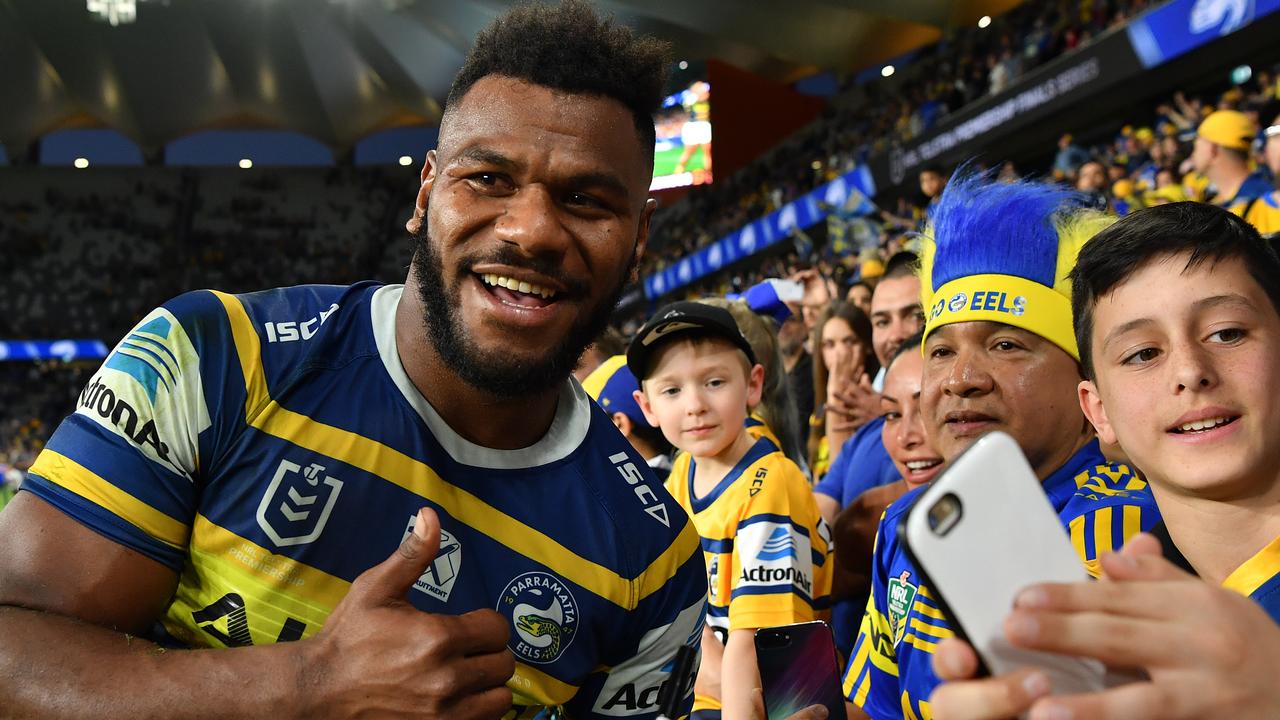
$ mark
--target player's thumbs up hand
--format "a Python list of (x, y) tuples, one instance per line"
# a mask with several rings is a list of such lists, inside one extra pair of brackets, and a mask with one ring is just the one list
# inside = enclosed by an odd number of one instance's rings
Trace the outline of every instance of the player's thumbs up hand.
[(507, 620), (493, 610), (478, 610), (459, 616), (430, 614), (418, 610), (407, 601), (407, 592), (436, 558), (440, 544), (440, 522), (433, 510), (420, 509), (413, 530), (386, 560), (362, 573), (352, 584), (349, 592), (330, 615), (322, 631), (302, 643), (300, 678), (306, 678), (311, 704), (304, 716), (330, 718), (457, 718), (473, 720), (500, 718), (512, 705), (512, 695), (505, 685), (514, 673), (514, 660), (507, 646), (510, 630)]
[(439, 518), (432, 509), (423, 507), (418, 512), (413, 531), (406, 536), (398, 548), (388, 559), (364, 572), (353, 584), (348, 597), (358, 594), (361, 598), (375, 603), (379, 601), (404, 601), (408, 591), (433, 562), (440, 548), (441, 539)]

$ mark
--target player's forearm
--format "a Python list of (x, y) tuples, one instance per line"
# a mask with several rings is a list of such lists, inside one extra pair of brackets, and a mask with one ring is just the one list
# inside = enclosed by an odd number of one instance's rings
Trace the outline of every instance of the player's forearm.
[(727, 720), (748, 720), (755, 717), (755, 709), (751, 695), (756, 688), (761, 686), (754, 645), (754, 630), (741, 629), (731, 631), (729, 640), (725, 647), (721, 670), (721, 689), (722, 719)]
[(167, 651), (149, 642), (56, 615), (0, 605), (0, 709), (0, 718), (143, 720), (270, 718), (277, 720), (312, 716), (307, 700), (315, 701), (302, 658), (303, 642), (230, 650)]

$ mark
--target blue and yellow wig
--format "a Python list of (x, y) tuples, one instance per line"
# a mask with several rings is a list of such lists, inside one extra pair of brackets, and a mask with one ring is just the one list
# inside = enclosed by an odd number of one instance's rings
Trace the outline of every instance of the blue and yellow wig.
[(1110, 216), (1081, 207), (1078, 194), (1060, 185), (1026, 181), (1010, 183), (995, 182), (990, 175), (959, 170), (949, 182), (922, 237), (921, 276), (922, 305), (927, 313), (925, 336), (945, 324), (974, 321), (992, 321), (1019, 327), (1049, 340), (1078, 360), (1079, 354), (1073, 332), (1069, 273), (1083, 244), (1115, 219)]

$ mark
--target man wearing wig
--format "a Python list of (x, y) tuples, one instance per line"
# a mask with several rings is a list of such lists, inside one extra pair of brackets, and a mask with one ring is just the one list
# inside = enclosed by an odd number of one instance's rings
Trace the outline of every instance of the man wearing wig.
[[(945, 189), (922, 240), (921, 289), (926, 318), (921, 410), (932, 445), (949, 462), (982, 435), (996, 429), (1014, 436), (1033, 467), (1089, 573), (1098, 575), (1098, 557), (1158, 521), (1155, 505), (1146, 483), (1126, 466), (1108, 462), (1079, 407), (1075, 391), (1082, 378), (1073, 330), (1068, 276), (1081, 244), (1110, 221), (1104, 216), (1082, 208), (1074, 192), (1052, 185), (1026, 182), (994, 183), (986, 175), (960, 174)], [(891, 504), (880, 523), (872, 566), (872, 591), (843, 685), (846, 696), (872, 718), (931, 718), (928, 698), (939, 682), (930, 664), (937, 643), (953, 635), (930, 588), (924, 586), (897, 539), (895, 528), (922, 488)]]

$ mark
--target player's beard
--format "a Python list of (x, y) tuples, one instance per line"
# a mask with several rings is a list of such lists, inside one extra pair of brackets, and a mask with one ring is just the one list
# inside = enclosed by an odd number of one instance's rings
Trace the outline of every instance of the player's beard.
[(465, 258), (459, 261), (453, 285), (446, 286), (441, 258), (424, 223), (420, 231), (412, 235), (415, 247), (412, 270), (424, 308), (424, 322), (428, 337), (447, 366), (464, 382), (473, 388), (502, 399), (525, 397), (557, 386), (573, 371), (586, 348), (603, 332), (619, 300), (634, 263), (615, 282), (597, 305), (589, 309), (560, 341), (542, 358), (530, 361), (516, 358), (501, 349), (486, 350), (476, 346), (460, 313), (462, 280), (474, 266), (483, 262), (529, 268), (566, 286), (568, 297), (584, 297), (590, 290), (582, 284), (565, 277), (558, 267), (530, 261), (505, 244), (488, 256)]

